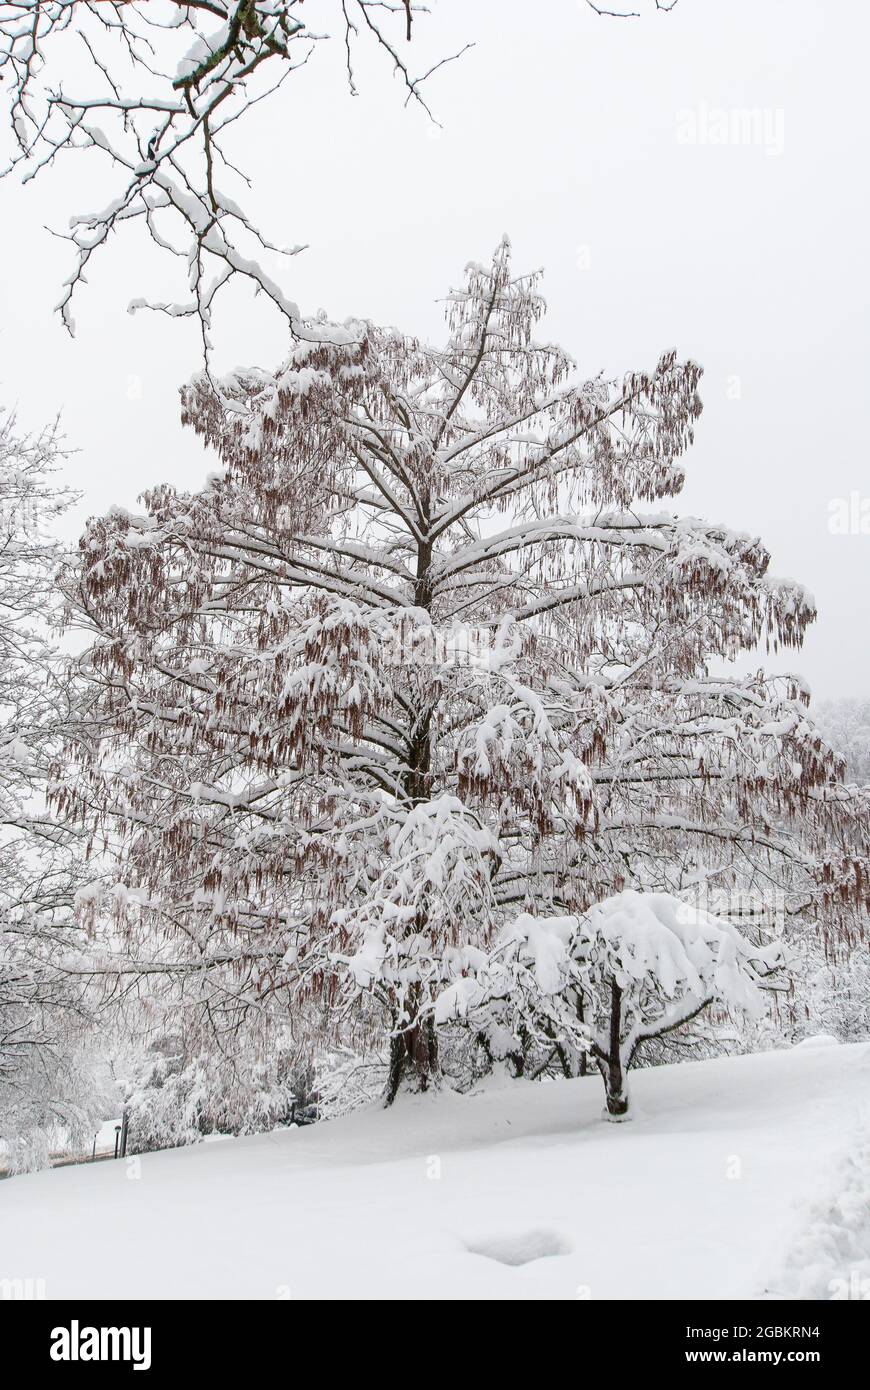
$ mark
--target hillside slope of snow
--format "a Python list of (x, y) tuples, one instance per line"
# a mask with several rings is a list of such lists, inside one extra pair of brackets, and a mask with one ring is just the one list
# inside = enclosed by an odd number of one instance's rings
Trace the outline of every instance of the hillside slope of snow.
[(870, 1042), (844, 1046), (819, 1038), (787, 1051), (640, 1071), (631, 1077), (638, 1114), (628, 1125), (603, 1124), (599, 1078), (541, 1084), (511, 1082), (468, 1096), (424, 1097), (312, 1127), (143, 1156), (140, 1160), (61, 1169), (0, 1182), (0, 1278), (44, 1279), (47, 1297), (416, 1298), (830, 1298), (832, 1280), (870, 1277)]

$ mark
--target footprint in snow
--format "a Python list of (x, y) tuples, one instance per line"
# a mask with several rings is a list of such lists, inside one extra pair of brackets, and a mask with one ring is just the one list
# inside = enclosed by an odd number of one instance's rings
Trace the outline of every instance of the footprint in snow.
[(469, 1253), (482, 1256), (508, 1266), (520, 1266), (546, 1257), (561, 1256), (570, 1253), (572, 1247), (566, 1239), (556, 1232), (544, 1229), (537, 1229), (511, 1235), (502, 1235), (465, 1244)]

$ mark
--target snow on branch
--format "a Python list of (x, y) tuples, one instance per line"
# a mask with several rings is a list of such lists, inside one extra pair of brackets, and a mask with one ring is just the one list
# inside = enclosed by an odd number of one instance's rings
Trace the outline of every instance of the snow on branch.
[[(604, 17), (616, 17), (641, 18), (641, 11), (618, 8), (610, 8), (593, 0), (586, 0), (587, 5), (598, 15)], [(653, 0), (655, 10), (664, 13), (668, 13), (674, 10), (680, 0)]]
[[(52, 0), (0, 3), (0, 71), (7, 96), (16, 152), (5, 172), (19, 170), (25, 181), (36, 177), (71, 153), (99, 156), (118, 190), (104, 208), (72, 215), (66, 236), (75, 258), (57, 307), (67, 330), (74, 332), (73, 299), (87, 278), (92, 259), (112, 236), (132, 223), (142, 226), (157, 247), (176, 258), (188, 285), (186, 300), (157, 304), (133, 298), (130, 311), (144, 307), (198, 320), (207, 358), (215, 301), (230, 281), (243, 279), (271, 302), (295, 334), (305, 335), (298, 308), (264, 266), (266, 255), (295, 256), (301, 246), (276, 246), (250, 218), (230, 188), (250, 184), (233, 153), (233, 127), (310, 60), (327, 35), (307, 28), (300, 0), (204, 0), (200, 3), (133, 3), (127, 0)], [(428, 112), (421, 86), (429, 74), (414, 76), (399, 47), (411, 41), (414, 5), (408, 0), (393, 5), (367, 0), (336, 0), (332, 10), (347, 51), (349, 82), (355, 91), (350, 55), (362, 32), (380, 48), (411, 100)]]

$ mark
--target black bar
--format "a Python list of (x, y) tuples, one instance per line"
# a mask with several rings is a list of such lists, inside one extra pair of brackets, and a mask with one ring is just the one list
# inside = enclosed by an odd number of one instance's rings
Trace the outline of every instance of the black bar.
[[(556, 1315), (535, 1302), (524, 1315), (521, 1333), (512, 1309), (501, 1336), (497, 1309), (486, 1316), (496, 1322), (496, 1337), (487, 1327), (485, 1361), (514, 1357), (517, 1340), (532, 1348), (536, 1322), (547, 1331), (547, 1345), (532, 1355), (549, 1360), (566, 1355), (604, 1370), (608, 1364), (623, 1379), (629, 1372), (664, 1378), (679, 1370), (701, 1381), (712, 1370), (740, 1376), (746, 1368), (762, 1367), (775, 1383), (781, 1371), (798, 1367), (825, 1379), (863, 1365), (870, 1320), (864, 1298), (839, 1302), (736, 1301), (731, 1303), (619, 1302), (573, 1300)], [(286, 1301), (265, 1316), (257, 1302), (234, 1302), (231, 1310), (221, 1301), (24, 1301), (0, 1303), (3, 1330), (14, 1336), (18, 1364), (38, 1373), (134, 1374), (133, 1353), (138, 1350), (142, 1375), (193, 1370), (200, 1376), (214, 1370), (224, 1384), (234, 1373), (250, 1377), (255, 1359), (257, 1377), (286, 1369), (287, 1347), (296, 1319)], [(389, 1320), (393, 1330), (381, 1352), (392, 1357), (405, 1341), (422, 1356), (419, 1314)], [(128, 1329), (127, 1360), (87, 1360), (87, 1351), (104, 1347), (89, 1329)], [(364, 1338), (347, 1337), (347, 1356), (369, 1360), (380, 1353)], [(450, 1358), (451, 1335), (441, 1341), (441, 1355)], [(144, 1364), (144, 1333), (148, 1329), (148, 1368)], [(52, 1347), (59, 1355), (67, 1351), (73, 1359), (53, 1359)], [(111, 1354), (114, 1344), (106, 1339), (105, 1350)], [(442, 1371), (452, 1376), (449, 1358)], [(370, 1328), (371, 1310), (363, 1314)], [(487, 1364), (487, 1379), (495, 1367)]]

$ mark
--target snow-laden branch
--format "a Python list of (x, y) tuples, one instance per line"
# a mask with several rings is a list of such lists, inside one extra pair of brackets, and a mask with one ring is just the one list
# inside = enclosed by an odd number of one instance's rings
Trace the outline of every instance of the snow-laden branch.
[[(130, 311), (147, 306), (174, 317), (196, 317), (207, 356), (216, 302), (230, 282), (242, 279), (273, 304), (295, 336), (306, 337), (310, 330), (266, 263), (268, 257), (295, 256), (301, 246), (276, 246), (249, 217), (242, 204), (249, 182), (236, 151), (244, 139), (245, 117), (307, 63), (329, 35), (308, 28), (302, 0), (211, 0), (207, 3), (133, 3), (129, 0), (14, 0), (0, 5), (0, 67), (16, 151), (6, 172), (17, 171), (29, 181), (68, 156), (88, 156), (108, 169), (117, 190), (105, 208), (74, 214), (64, 235), (72, 247), (73, 265), (57, 307), (67, 330), (74, 333), (73, 300), (88, 276), (91, 261), (113, 236), (132, 224), (141, 226), (157, 248), (174, 257), (187, 281), (187, 298), (164, 304), (133, 298)], [(393, 5), (374, 0), (336, 0), (327, 8), (346, 47), (350, 88), (355, 91), (351, 54), (363, 33), (380, 51), (411, 102), (431, 117), (423, 92), (424, 81), (456, 53), (415, 76), (403, 56), (417, 7), (408, 0)]]

